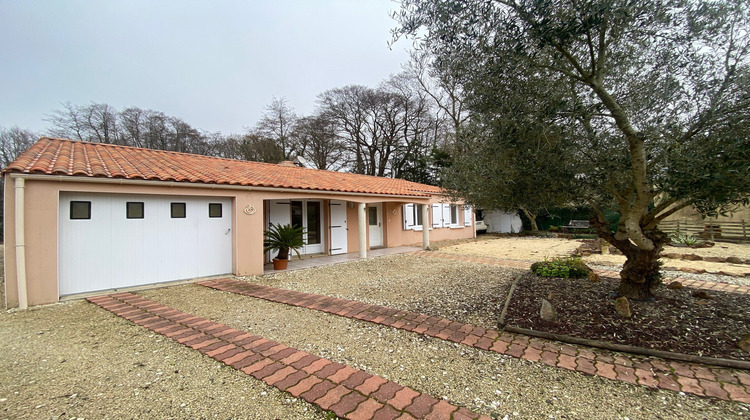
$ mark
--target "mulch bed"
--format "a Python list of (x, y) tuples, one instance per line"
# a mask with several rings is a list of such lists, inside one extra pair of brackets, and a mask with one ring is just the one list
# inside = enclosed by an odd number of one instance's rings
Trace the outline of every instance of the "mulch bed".
[[(700, 299), (691, 294), (698, 289), (686, 288), (675, 290), (660, 287), (653, 302), (630, 301), (633, 318), (622, 318), (615, 312), (612, 292), (616, 290), (620, 279), (602, 278), (601, 282), (593, 283), (587, 279), (544, 278), (529, 273), (520, 280), (514, 293), (505, 319), (507, 325), (588, 339), (701, 356), (750, 361), (750, 355), (735, 345), (745, 334), (750, 333), (750, 295), (706, 290), (711, 299)], [(540, 318), (541, 299), (549, 300), (558, 314), (555, 322), (546, 321)]]

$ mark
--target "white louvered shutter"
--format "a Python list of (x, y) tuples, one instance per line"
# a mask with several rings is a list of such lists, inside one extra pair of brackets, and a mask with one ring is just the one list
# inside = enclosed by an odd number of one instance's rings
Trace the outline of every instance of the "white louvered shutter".
[(442, 205), (442, 207), (443, 227), (450, 227), (451, 225), (451, 205), (447, 203), (446, 203)]
[(471, 226), (472, 224), (472, 207), (468, 205), (464, 205), (464, 226)]
[(405, 204), (402, 210), (403, 212), (404, 230), (408, 230), (413, 229), (415, 223), (414, 218), (414, 204)]
[(443, 226), (442, 208), (441, 204), (432, 204), (432, 224), (433, 228), (439, 228)]

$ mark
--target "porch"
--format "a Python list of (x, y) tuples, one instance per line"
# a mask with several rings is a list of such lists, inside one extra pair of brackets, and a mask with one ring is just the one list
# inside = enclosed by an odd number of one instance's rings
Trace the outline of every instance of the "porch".
[[(264, 275), (311, 268), (358, 260), (362, 258), (358, 252), (344, 254), (332, 255), (316, 254), (318, 255), (306, 255), (300, 258), (290, 256), (287, 270), (278, 271), (273, 269), (273, 263), (264, 265)], [(404, 246), (399, 247), (371, 249), (367, 252), (366, 259), (384, 256), (414, 252), (422, 249), (420, 247)]]

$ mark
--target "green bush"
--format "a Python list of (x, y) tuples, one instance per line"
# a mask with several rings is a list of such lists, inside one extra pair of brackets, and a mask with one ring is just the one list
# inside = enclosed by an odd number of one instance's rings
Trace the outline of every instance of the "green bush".
[(694, 246), (702, 244), (703, 240), (695, 236), (686, 234), (680, 234), (674, 233), (676, 234), (670, 235), (671, 242), (688, 246)]
[(545, 259), (544, 261), (536, 262), (531, 266), (531, 271), (535, 274), (544, 277), (575, 278), (580, 278), (587, 277), (590, 270), (578, 257), (574, 257), (562, 258), (558, 257), (551, 260)]

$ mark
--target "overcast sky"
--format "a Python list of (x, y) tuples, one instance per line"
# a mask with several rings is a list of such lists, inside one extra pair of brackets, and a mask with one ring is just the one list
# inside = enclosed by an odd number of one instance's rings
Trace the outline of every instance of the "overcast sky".
[(314, 110), (316, 95), (328, 89), (353, 84), (375, 86), (391, 74), (398, 73), (408, 57), (409, 42), (401, 41), (389, 50), (390, 29), (396, 25), (388, 13), (398, 9), (398, 3), (388, 0), (139, 1), (68, 1), (0, 0), (0, 127), (16, 126), (42, 132), (49, 125), (42, 118), (67, 101), (80, 106), (93, 102), (110, 104), (119, 110), (129, 106), (153, 109), (181, 118), (197, 129), (237, 133), (254, 124), (273, 97), (285, 97), (298, 114), (309, 114)]

